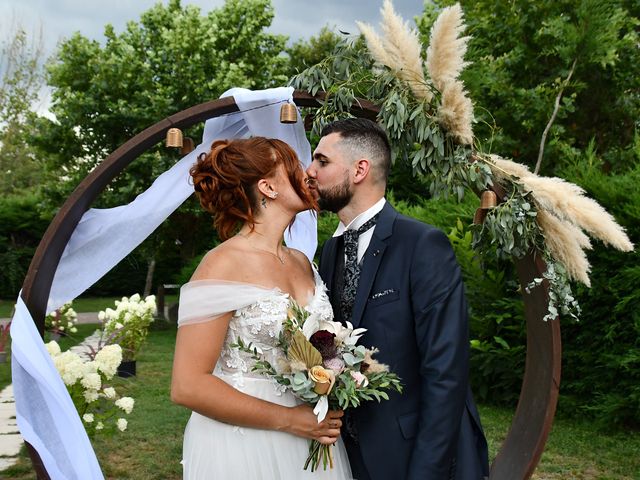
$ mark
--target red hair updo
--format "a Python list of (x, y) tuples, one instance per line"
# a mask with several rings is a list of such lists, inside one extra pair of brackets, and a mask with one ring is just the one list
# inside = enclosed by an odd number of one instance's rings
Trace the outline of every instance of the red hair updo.
[(278, 167), (282, 165), (294, 190), (305, 204), (311, 209), (316, 208), (315, 201), (306, 187), (302, 167), (294, 150), (282, 140), (260, 137), (245, 139), (219, 140), (213, 143), (208, 153), (202, 153), (190, 171), (195, 191), (203, 208), (214, 216), (214, 225), (222, 240), (230, 238), (245, 221), (253, 227), (255, 223), (255, 213), (258, 209), (259, 201), (257, 182), (261, 179), (273, 176)]

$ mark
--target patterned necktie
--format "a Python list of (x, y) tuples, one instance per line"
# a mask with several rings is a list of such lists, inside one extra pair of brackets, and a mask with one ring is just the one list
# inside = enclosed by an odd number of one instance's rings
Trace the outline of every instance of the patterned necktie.
[(345, 230), (343, 234), (345, 259), (344, 270), (344, 278), (343, 289), (341, 297), (341, 309), (343, 321), (351, 321), (352, 312), (357, 291), (360, 271), (360, 266), (357, 259), (358, 247), (358, 240), (360, 235), (367, 231), (375, 225), (379, 217), (379, 213), (356, 230)]

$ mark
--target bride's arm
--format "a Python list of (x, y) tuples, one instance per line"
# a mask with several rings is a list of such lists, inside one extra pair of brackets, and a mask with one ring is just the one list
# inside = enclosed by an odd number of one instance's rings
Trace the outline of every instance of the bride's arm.
[(329, 412), (325, 420), (319, 424), (310, 406), (287, 407), (279, 405), (242, 393), (215, 376), (211, 374), (220, 354), (231, 316), (230, 313), (224, 316), (208, 322), (181, 326), (178, 330), (172, 375), (171, 396), (172, 401), (199, 413), (222, 422), (235, 425), (282, 431), (306, 438), (314, 438), (323, 443), (333, 443), (340, 434), (342, 412)]

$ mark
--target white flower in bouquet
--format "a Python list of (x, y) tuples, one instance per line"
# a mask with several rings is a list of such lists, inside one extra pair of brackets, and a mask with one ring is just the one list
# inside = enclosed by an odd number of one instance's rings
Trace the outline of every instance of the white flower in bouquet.
[(104, 426), (103, 422), (99, 421), (96, 425), (95, 429), (98, 431), (103, 429), (104, 427)]
[(94, 415), (90, 413), (86, 413), (88, 414), (84, 414), (82, 418), (87, 423), (92, 423), (94, 420)]

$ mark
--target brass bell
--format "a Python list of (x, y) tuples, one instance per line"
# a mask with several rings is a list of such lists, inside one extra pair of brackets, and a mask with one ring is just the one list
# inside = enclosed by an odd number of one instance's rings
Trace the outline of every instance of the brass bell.
[(189, 137), (184, 137), (183, 144), (180, 152), (183, 156), (188, 154), (195, 149), (195, 147), (193, 139)]
[(297, 109), (295, 104), (289, 103), (284, 103), (281, 105), (280, 116), (280, 122), (286, 124), (293, 124), (297, 122)]
[(487, 209), (479, 208), (475, 210), (475, 213), (473, 219), (473, 224), (478, 225), (483, 224), (486, 218), (488, 211)]
[(491, 190), (484, 190), (481, 195), (481, 204), (480, 209), (489, 209), (493, 208), (497, 206), (497, 197), (496, 193)]
[(181, 130), (177, 128), (171, 128), (167, 131), (166, 138), (166, 147), (176, 147), (183, 148), (183, 135)]

